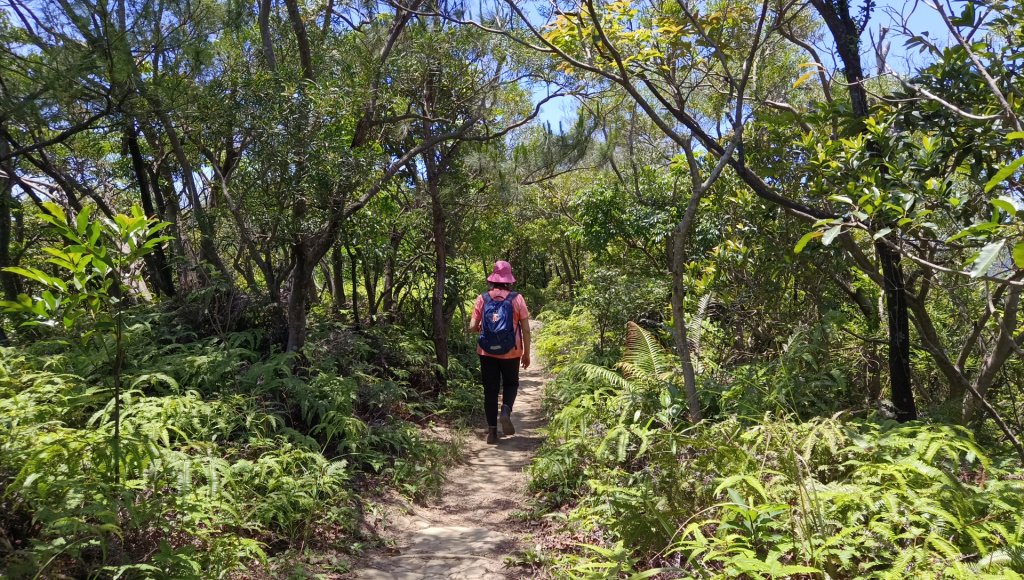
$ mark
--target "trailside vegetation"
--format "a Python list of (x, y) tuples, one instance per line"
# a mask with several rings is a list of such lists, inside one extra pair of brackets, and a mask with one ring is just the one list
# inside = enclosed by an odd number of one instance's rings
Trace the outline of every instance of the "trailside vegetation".
[[(803, 373), (814, 377), (813, 361), (824, 354), (820, 341), (792, 340), (776, 365), (764, 365), (762, 378), (737, 377), (736, 384), (716, 394), (717, 405), (742, 411), (724, 413), (696, 427), (687, 420), (685, 398), (670, 356), (656, 335), (631, 324), (621, 358), (614, 370), (582, 361), (568, 367), (548, 387), (550, 422), (547, 442), (531, 467), (531, 483), (539, 498), (538, 510), (559, 516), (549, 532), (571, 548), (534, 554), (558, 577), (828, 577), (832, 578), (914, 576), (1017, 578), (1024, 565), (1024, 482), (1016, 457), (1003, 444), (983, 444), (965, 427), (937, 422), (904, 423), (846, 410), (829, 415), (800, 402), (800, 391), (843, 388), (825, 372), (820, 385), (800, 380)], [(559, 340), (550, 335), (543, 339), (548, 350)]]
[[(581, 269), (564, 296), (551, 292), (537, 346), (556, 376), (548, 387), (549, 438), (530, 470), (548, 537), (527, 557), (558, 577), (768, 578), (1019, 577), (1024, 570), (1020, 500), (1022, 488), (1019, 238), (1021, 144), (1020, 7), (988, 2), (948, 3), (927, 8), (946, 39), (914, 29), (905, 13), (849, 2), (582, 2), (558, 7), (542, 26), (511, 2), (506, 3), (522, 27), (504, 29), (554, 57), (569, 82), (595, 90), (581, 98), (580, 126), (596, 143), (584, 154), (563, 159), (587, 178), (547, 161), (553, 185), (538, 187), (537, 199), (579, 246)], [(544, 136), (539, 146), (555, 152), (560, 142)]]

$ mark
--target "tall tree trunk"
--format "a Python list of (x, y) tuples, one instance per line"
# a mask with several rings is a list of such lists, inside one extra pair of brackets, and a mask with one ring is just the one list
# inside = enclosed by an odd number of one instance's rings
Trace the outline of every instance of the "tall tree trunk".
[(1016, 339), (1014, 334), (1017, 328), (1021, 294), (1021, 286), (1013, 286), (1007, 291), (995, 344), (983, 362), (974, 383), (971, 395), (965, 398), (963, 408), (963, 416), (965, 421), (972, 420), (980, 402), (976, 399), (985, 397), (1006, 360), (1012, 352)]
[(340, 313), (345, 307), (347, 301), (345, 291), (344, 268), (344, 259), (341, 246), (337, 244), (332, 248), (331, 257), (331, 269), (333, 293), (333, 300), (336, 311)]
[(268, 69), (272, 72), (276, 71), (277, 65), (270, 25), (270, 16), (272, 5), (272, 0), (260, 0), (258, 19), (264, 61)]
[(195, 178), (194, 171), (168, 115), (160, 112), (160, 117), (164, 130), (170, 141), (172, 149), (182, 171), (182, 177), (181, 181), (192, 205), (192, 210), (200, 235), (200, 258), (215, 267), (225, 281), (230, 283), (231, 276), (216, 247), (214, 227), (207, 213), (195, 184)]
[(895, 407), (897, 420), (903, 422), (916, 419), (917, 414), (911, 382), (909, 320), (905, 282), (899, 254), (880, 240), (875, 245), (877, 254), (883, 270), (884, 286), (888, 324), (889, 368), (893, 403)]
[[(186, 152), (177, 130), (170, 116), (164, 108), (158, 95), (151, 92), (141, 74), (133, 65), (134, 86), (144, 101), (150, 105), (152, 115), (159, 121), (160, 128), (167, 138), (173, 156), (181, 172), (180, 182), (192, 207), (193, 215), (200, 233), (199, 247), (201, 259), (212, 265), (220, 274), (224, 280), (230, 283), (232, 278), (216, 247), (214, 229), (204, 206), (195, 182), (195, 172)], [(156, 144), (160, 142), (155, 127), (146, 123), (146, 119), (136, 115), (135, 120), (154, 149)], [(200, 269), (197, 273), (205, 283), (206, 273)]]
[[(296, 264), (292, 271), (292, 295), (289, 301), (289, 318), (290, 330), (296, 333), (295, 340), (290, 335), (288, 344), (297, 351), (305, 340), (305, 306), (311, 286), (314, 268), (323, 258), (336, 240), (342, 224), (376, 195), (409, 159), (394, 162), (381, 178), (348, 207), (333, 214), (324, 228), (314, 234), (306, 235), (299, 232), (293, 245), (293, 254), (307, 261), (302, 264)], [(303, 20), (300, 8), (296, 0), (284, 0), (297, 45), (304, 83), (300, 85), (300, 96), (305, 100), (306, 85), (317, 82), (306, 25)], [(373, 78), (369, 91), (370, 97), (364, 106), (350, 145), (354, 149), (367, 145), (376, 112), (379, 86), (383, 76), (383, 71)], [(413, 15), (411, 11), (399, 9), (390, 29), (388, 39), (377, 57), (382, 66), (389, 58), (397, 40)], [(290, 152), (295, 167), (294, 180), (298, 187), (306, 187), (305, 149), (301, 147)], [(357, 262), (353, 257), (351, 261), (353, 313), (358, 327), (359, 323), (358, 300)], [(293, 224), (304, 224), (307, 220), (306, 197), (300, 195), (292, 210)], [(301, 121), (303, 135), (309, 127), (311, 112), (307, 100)], [(372, 306), (373, 296), (368, 296), (368, 303)], [(298, 308), (296, 301), (302, 301), (303, 308)], [(418, 6), (418, 2), (413, 2), (413, 7)], [(351, 258), (351, 250), (346, 248)]]
[(376, 275), (377, 277), (376, 258), (372, 261), (368, 258), (362, 259), (363, 283), (366, 296), (367, 309), (367, 315), (369, 327), (374, 325), (374, 317), (377, 312), (377, 306)]
[(673, 234), (670, 269), (672, 284), (671, 305), (673, 317), (673, 335), (675, 350), (680, 359), (690, 419), (694, 422), (700, 421), (702, 417), (701, 405), (696, 385), (696, 380), (689, 340), (684, 307), (686, 292), (684, 280), (685, 270), (685, 242), (693, 216), (689, 216), (675, 227)]
[(574, 292), (576, 281), (573, 271), (570, 267), (566, 252), (563, 248), (559, 248), (558, 252), (558, 256), (561, 262), (562, 266), (561, 272), (562, 276), (562, 282), (568, 285), (571, 294), (574, 294)]
[(687, 140), (682, 143), (692, 184), (692, 189), (682, 218), (673, 231), (669, 258), (670, 262), (669, 267), (672, 279), (672, 292), (671, 301), (673, 316), (673, 334), (677, 355), (680, 359), (690, 419), (695, 423), (703, 419), (699, 395), (697, 391), (695, 371), (690, 348), (684, 309), (684, 299), (686, 291), (684, 280), (685, 272), (685, 244), (694, 221), (701, 200), (713, 184), (721, 175), (727, 161), (732, 158), (741, 133), (737, 132), (714, 167), (703, 180), (700, 166), (694, 155), (691, 142)]
[(152, 165), (146, 165), (146, 170), (151, 192), (154, 196), (156, 217), (163, 221), (171, 221), (165, 217), (167, 210), (166, 202), (159, 184), (159, 177)]
[(435, 261), (434, 283), (431, 303), (432, 321), (432, 336), (438, 368), (436, 375), (438, 386), (443, 389), (447, 386), (447, 371), (449, 363), (449, 351), (448, 344), (449, 326), (444, 307), (448, 252), (447, 241), (446, 220), (437, 179), (432, 179), (428, 168), (428, 188), (431, 200), (432, 233)]
[[(196, 262), (196, 254), (188, 238), (181, 229), (180, 216), (181, 199), (174, 188), (175, 178), (169, 164), (162, 162), (150, 171), (149, 182), (154, 192), (157, 206), (162, 208), (161, 219), (171, 224), (166, 230), (171, 236), (171, 245), (174, 250), (173, 254), (184, 262), (184, 267), (178, 267), (177, 289), (186, 292), (205, 282), (206, 275)], [(139, 120), (139, 127), (155, 157), (159, 158), (165, 151), (156, 130)]]
[(384, 267), (384, 276), (381, 300), (381, 310), (384, 315), (389, 317), (394, 313), (395, 277), (395, 258), (393, 254), (386, 259)]
[(300, 63), (303, 73), (304, 79), (308, 81), (315, 81), (315, 75), (312, 62), (311, 49), (305, 24), (302, 19), (300, 10), (296, 0), (284, 0), (286, 8), (293, 30), (299, 50)]
[[(134, 122), (129, 121), (125, 128), (125, 135), (134, 171), (140, 192), (143, 209), (147, 217), (152, 218), (157, 217), (149, 180), (149, 175), (139, 146), (138, 139)], [(175, 296), (173, 273), (169, 262), (166, 257), (163, 244), (158, 244), (155, 248), (153, 254), (146, 256), (146, 263), (151, 272), (151, 276), (159, 292), (166, 296)]]
[(334, 0), (328, 0), (325, 8), (323, 21), (321, 29), (321, 35), (326, 37), (330, 30), (334, 13)]
[[(304, 236), (299, 234), (292, 243), (293, 263), (289, 279), (291, 288), (287, 308), (288, 337), (287, 348), (289, 352), (299, 352), (305, 344), (307, 330), (307, 318), (306, 311), (314, 295), (315, 287), (314, 277), (316, 268), (323, 260), (337, 235), (336, 223), (314, 236)], [(355, 281), (356, 273), (353, 267), (353, 298), (356, 294), (355, 287), (359, 283)]]
[(390, 252), (385, 262), (384, 269), (384, 285), (382, 293), (382, 311), (389, 317), (394, 314), (395, 300), (395, 281), (397, 257), (404, 234), (397, 230), (392, 230), (390, 237)]
[(580, 262), (580, 251), (579, 244), (569, 241), (568, 244), (568, 260), (570, 265), (573, 269), (574, 274), (573, 275), (574, 279), (578, 281), (583, 279), (582, 268)]
[(290, 279), (291, 285), (287, 306), (287, 328), (288, 334), (286, 352), (297, 352), (301, 350), (305, 343), (307, 328), (307, 315), (306, 310), (312, 288), (313, 270), (318, 261), (311, 261), (311, 249), (308, 242), (303, 240), (293, 244), (293, 256), (294, 264)]
[[(13, 218), (14, 200), (12, 195), (13, 187), (14, 159), (7, 159), (0, 165), (0, 169), (3, 173), (0, 177), (0, 283), (5, 299), (11, 301), (15, 300), (20, 291), (18, 281), (15, 275), (3, 270), (3, 268), (14, 266), (11, 259), (10, 248), (13, 230)], [(0, 139), (0, 157), (6, 157), (9, 150), (7, 139)]]
[(347, 245), (345, 249), (349, 259), (349, 264), (352, 294), (351, 299), (354, 324), (355, 328), (360, 328), (360, 321), (358, 287), (359, 287), (358, 276), (358, 266), (356, 256), (352, 249)]
[[(298, 231), (292, 244), (294, 264), (291, 274), (291, 292), (289, 296), (287, 316), (288, 324), (288, 352), (300, 351), (305, 342), (307, 327), (306, 309), (313, 286), (314, 270), (333, 241), (335, 231), (321, 232), (326, 238), (310, 236)], [(287, 12), (297, 43), (304, 82), (298, 87), (302, 110), (300, 121), (300, 134), (306, 134), (310, 125), (311, 107), (306, 95), (306, 85), (316, 81), (306, 29), (296, 0), (284, 0)], [(289, 151), (295, 169), (293, 178), (298, 188), (304, 188), (307, 171), (303, 149)], [(308, 207), (306, 196), (300, 193), (292, 207), (292, 220), (300, 228), (306, 222)]]
[[(899, 254), (879, 240), (875, 245), (876, 254), (882, 268), (888, 322), (889, 368), (893, 402), (898, 420), (905, 421), (916, 419), (917, 414), (912, 387), (910, 368), (910, 350), (908, 304), (903, 271)], [(834, 3), (829, 0), (811, 0), (812, 4), (824, 20), (833, 37), (844, 68), (844, 73), (850, 96), (853, 115), (862, 124), (869, 116), (868, 99), (859, 49), (861, 32), (858, 24), (851, 15), (849, 2)]]

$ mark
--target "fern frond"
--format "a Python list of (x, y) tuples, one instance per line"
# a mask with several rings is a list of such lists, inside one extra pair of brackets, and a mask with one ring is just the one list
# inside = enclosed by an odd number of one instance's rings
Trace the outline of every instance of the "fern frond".
[(601, 366), (587, 363), (578, 363), (568, 368), (566, 372), (578, 372), (587, 380), (606, 383), (618, 389), (626, 390), (631, 387), (630, 382), (616, 372)]
[(627, 378), (648, 381), (663, 380), (672, 373), (672, 358), (656, 337), (633, 322), (627, 322), (626, 348), (619, 366)]
[(708, 313), (713, 302), (713, 293), (708, 293), (700, 298), (695, 312), (686, 324), (687, 328), (687, 338), (694, 355), (693, 360), (694, 370), (699, 374), (704, 373), (704, 366), (700, 355), (702, 351), (702, 340)]

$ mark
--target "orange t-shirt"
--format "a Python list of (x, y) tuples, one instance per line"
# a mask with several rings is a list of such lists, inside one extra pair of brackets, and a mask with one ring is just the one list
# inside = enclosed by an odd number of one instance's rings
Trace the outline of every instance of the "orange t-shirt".
[[(529, 321), (529, 312), (525, 301), (521, 294), (518, 293), (512, 304), (513, 308), (513, 318), (516, 337), (516, 347), (507, 353), (499, 355), (496, 355), (487, 353), (478, 345), (477, 351), (479, 355), (488, 356), (496, 358), (507, 359), (520, 358), (524, 353), (523, 342), (521, 328), (521, 321)], [(482, 319), (482, 311), (484, 302), (482, 294), (476, 299), (471, 317), (478, 321)], [(498, 288), (488, 291), (492, 299), (505, 299), (511, 291)]]

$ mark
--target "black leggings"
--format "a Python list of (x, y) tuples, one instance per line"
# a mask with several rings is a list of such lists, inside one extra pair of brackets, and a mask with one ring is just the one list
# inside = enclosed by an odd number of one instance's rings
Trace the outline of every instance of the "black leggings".
[(484, 388), (484, 406), (488, 427), (497, 427), (498, 409), (498, 395), (503, 386), (502, 403), (511, 409), (517, 396), (519, 384), (519, 372), (520, 358), (502, 359), (480, 355), (482, 381)]

